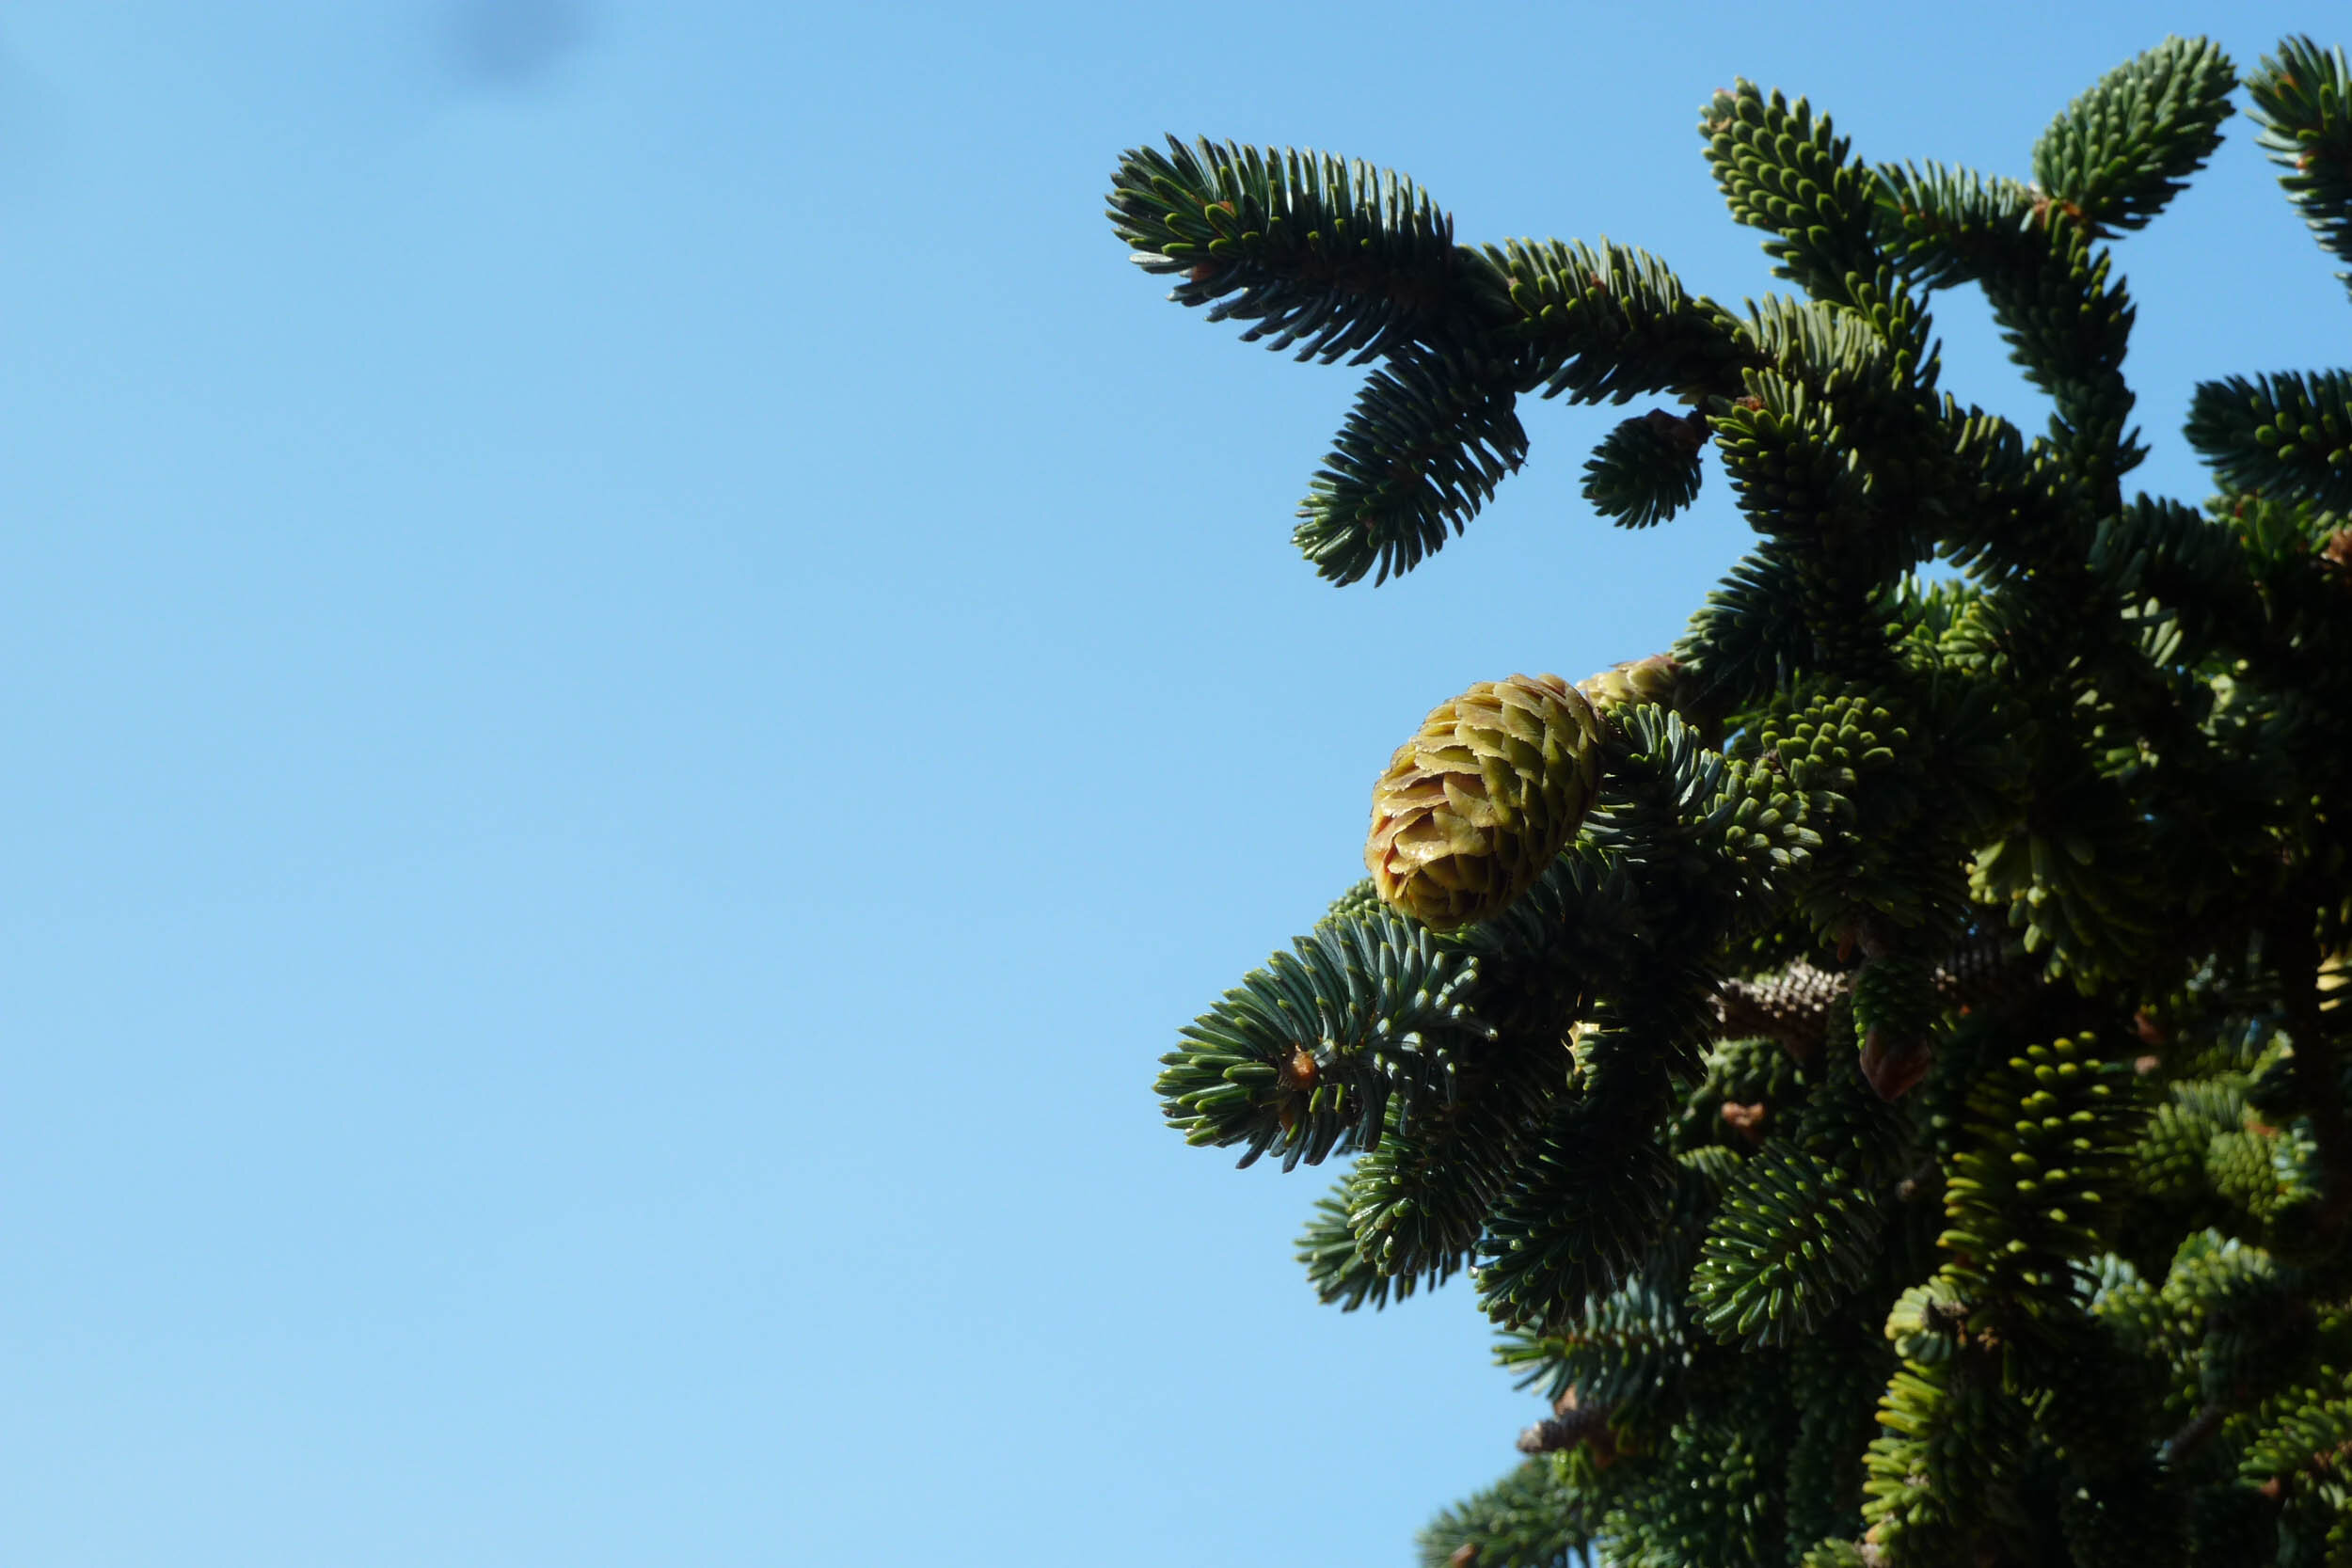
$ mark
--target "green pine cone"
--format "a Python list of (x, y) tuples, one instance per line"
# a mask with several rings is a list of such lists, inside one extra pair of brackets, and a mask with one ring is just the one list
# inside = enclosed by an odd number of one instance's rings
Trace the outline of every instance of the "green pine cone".
[(1480, 683), (1432, 711), (1414, 738), (1399, 749), (1375, 786), (1365, 860), (1382, 901), (1435, 928), (1451, 929), (1496, 915), (1527, 890), (1574, 834), (1597, 790), (1601, 722), (1587, 700), (1554, 674)]

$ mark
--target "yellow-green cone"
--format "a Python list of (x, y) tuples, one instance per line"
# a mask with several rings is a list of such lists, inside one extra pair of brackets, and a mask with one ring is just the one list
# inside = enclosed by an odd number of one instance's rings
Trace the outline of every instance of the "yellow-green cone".
[(1372, 822), (1365, 858), (1381, 900), (1434, 927), (1448, 930), (1495, 915), (1532, 885), (1573, 835), (1590, 805), (1598, 783), (1600, 721), (1585, 698), (1554, 674), (1480, 683), (1432, 711), (1414, 738), (1399, 749), (1374, 789)]
[(1578, 683), (1578, 689), (1595, 707), (1605, 708), (1631, 703), (1648, 703), (1674, 708), (1682, 683), (1683, 666), (1669, 654), (1659, 654), (1638, 660), (1621, 663)]

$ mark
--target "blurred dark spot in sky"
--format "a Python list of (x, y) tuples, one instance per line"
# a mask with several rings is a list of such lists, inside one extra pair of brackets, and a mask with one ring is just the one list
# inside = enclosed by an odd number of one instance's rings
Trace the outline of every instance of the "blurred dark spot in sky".
[(590, 7), (582, 0), (448, 0), (442, 19), (442, 44), (450, 62), (466, 80), (489, 87), (526, 88), (538, 84), (587, 40), (591, 29)]

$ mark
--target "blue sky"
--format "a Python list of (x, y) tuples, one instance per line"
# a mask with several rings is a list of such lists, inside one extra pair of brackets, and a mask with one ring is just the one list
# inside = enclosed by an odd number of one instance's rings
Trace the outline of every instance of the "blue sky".
[[(11, 763), (0, 776), (0, 1539), (26, 1564), (1388, 1563), (1434, 1509), (1504, 1471), (1527, 1418), (1462, 1291), (1349, 1318), (1314, 1306), (1289, 1246), (1326, 1174), (1240, 1173), (1161, 1130), (1149, 1083), (1174, 1032), (1356, 878), (1369, 779), (1429, 705), (1477, 678), (1592, 669), (1663, 647), (1743, 544), (1719, 483), (1668, 529), (1629, 537), (1590, 516), (1575, 482), (1614, 410), (1532, 408), (1533, 461), (1469, 535), (1402, 583), (1336, 593), (1293, 556), (1288, 519), (1357, 379), (1238, 345), (1124, 262), (1100, 211), (1119, 150), (1170, 131), (1327, 148), (1410, 171), (1476, 241), (1523, 233), (1639, 243), (1731, 300), (1772, 287), (1754, 235), (1727, 221), (1692, 134), (1699, 103), (1737, 73), (1813, 95), (1872, 158), (1935, 157), (2020, 175), (2040, 127), (2105, 69), (2199, 16), (2122, 6), (999, 8), (494, 0), (73, 5), (21, 0), (0, 21), (0, 727)], [(2142, 311), (2132, 359), (2157, 492), (2204, 493), (2176, 430), (2196, 379), (2352, 358), (2341, 293), (2237, 123), (2210, 174), (2120, 256)], [(1974, 298), (1941, 309), (1954, 391), (2039, 423)], [(2337, 8), (2237, 6), (2220, 38), (2245, 66), (2287, 30), (2344, 31)]]

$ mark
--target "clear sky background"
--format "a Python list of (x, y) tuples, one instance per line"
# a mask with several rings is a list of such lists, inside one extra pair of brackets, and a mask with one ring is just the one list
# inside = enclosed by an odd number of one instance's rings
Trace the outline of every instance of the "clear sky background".
[[(1739, 73), (1813, 95), (1872, 158), (1935, 157), (2022, 176), (2033, 137), (2071, 95), (2169, 28), (2217, 34), (2245, 67), (2287, 30), (2352, 36), (2341, 6), (1343, 6), (806, 5), (495, 0), (17, 1), (0, 15), (0, 1557), (24, 1565), (1185, 1564), (1398, 1564), (1435, 1509), (1503, 1473), (1534, 1402), (1509, 1386), (1464, 1290), (1351, 1317), (1314, 1306), (1289, 1247), (1328, 1173), (1235, 1172), (1163, 1130), (1149, 1085), (1174, 1032), (1356, 879), (1369, 780), (1430, 705), (1481, 677), (1593, 669), (1664, 647), (1744, 542), (1717, 477), (1692, 515), (1642, 536), (1609, 530), (1577, 496), (1581, 460), (1621, 411), (1529, 406), (1534, 457), (1469, 535), (1400, 584), (1333, 591), (1292, 553), (1289, 517), (1362, 372), (1293, 365), (1167, 304), (1109, 235), (1101, 198), (1119, 150), (1169, 131), (1323, 147), (1409, 170), (1475, 240), (1547, 234), (1642, 244), (1729, 300), (1772, 288), (1754, 233), (1730, 225), (1698, 152), (1697, 107)], [(2132, 359), (2157, 492), (2205, 493), (2176, 430), (2199, 377), (2352, 360), (2352, 314), (2238, 121), (2208, 177), (2119, 254), (2142, 310)], [(1972, 295), (1939, 310), (1961, 396), (2041, 422)]]

